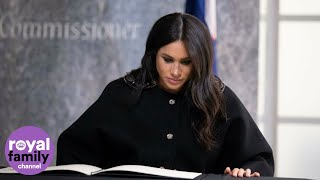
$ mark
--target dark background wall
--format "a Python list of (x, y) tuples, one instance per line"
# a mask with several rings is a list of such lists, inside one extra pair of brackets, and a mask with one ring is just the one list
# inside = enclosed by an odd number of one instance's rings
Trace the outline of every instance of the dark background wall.
[[(54, 1), (48, 0), (2, 0), (0, 4), (0, 141), (0, 165), (8, 165), (4, 157), (4, 143), (12, 131), (22, 126), (31, 125), (40, 127), (49, 133), (55, 144), (60, 133), (77, 119), (98, 97), (108, 82), (123, 75), (131, 69), (137, 67), (143, 54), (146, 37), (154, 21), (163, 15), (177, 11), (184, 12), (184, 0), (134, 0), (119, 0), (115, 1), (107, 0), (79, 0), (75, 1), (65, 0)], [(240, 1), (234, 0), (217, 0), (218, 18), (218, 45), (217, 50), (219, 75), (238, 95), (254, 118), (256, 117), (258, 41), (259, 2), (255, 0)]]

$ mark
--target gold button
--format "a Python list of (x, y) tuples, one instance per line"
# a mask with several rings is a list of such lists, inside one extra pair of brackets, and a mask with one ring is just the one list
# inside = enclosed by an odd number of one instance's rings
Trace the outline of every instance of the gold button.
[(167, 139), (169, 139), (169, 140), (173, 138), (173, 134), (167, 134)]
[(175, 104), (175, 100), (174, 99), (170, 99), (169, 102), (170, 105), (174, 105)]

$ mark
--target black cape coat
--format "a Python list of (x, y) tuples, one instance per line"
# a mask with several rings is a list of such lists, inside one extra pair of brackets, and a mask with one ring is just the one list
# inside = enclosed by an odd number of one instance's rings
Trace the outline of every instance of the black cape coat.
[(204, 149), (197, 140), (196, 134), (191, 122), (201, 117), (196, 107), (190, 106), (183, 93), (173, 94), (168, 93), (156, 85), (152, 85), (142, 91), (138, 102), (132, 107), (127, 106), (126, 101), (134, 90), (134, 80), (126, 76), (108, 84), (103, 92), (96, 102), (87, 109), (83, 115), (59, 136), (57, 151), (57, 165), (70, 164), (88, 164), (104, 168), (128, 164), (144, 165), (172, 169), (205, 173), (223, 174), (225, 167), (238, 168), (250, 168), (252, 172), (257, 171), (263, 176), (274, 176), (274, 163), (272, 150), (245, 107), (231, 89), (222, 83), (221, 87), (226, 103), (227, 120), (221, 120), (215, 129), (216, 139), (216, 145), (212, 150), (208, 151)]

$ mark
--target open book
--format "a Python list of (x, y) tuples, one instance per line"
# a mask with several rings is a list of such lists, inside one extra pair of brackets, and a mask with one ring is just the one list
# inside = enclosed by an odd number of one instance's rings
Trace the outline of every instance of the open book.
[[(95, 166), (83, 164), (72, 164), (68, 165), (64, 165), (54, 166), (47, 167), (45, 171), (72, 171), (81, 173), (87, 175), (95, 175), (100, 173), (109, 172), (115, 172), (134, 173), (164, 177), (176, 178), (187, 179), (193, 179), (202, 174), (200, 173), (190, 172), (165, 169), (146, 166), (140, 165), (123, 165), (110, 168), (106, 169), (103, 169)], [(5, 168), (0, 169), (0, 173), (17, 173), (13, 168), (9, 167)]]

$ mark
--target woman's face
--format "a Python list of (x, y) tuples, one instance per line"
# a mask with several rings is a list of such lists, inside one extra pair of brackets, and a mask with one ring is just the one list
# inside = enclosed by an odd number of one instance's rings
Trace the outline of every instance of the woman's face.
[(157, 54), (156, 59), (156, 65), (157, 71), (159, 75), (159, 84), (162, 88), (171, 93), (176, 93), (180, 91), (189, 78), (193, 67), (192, 62), (190, 58), (183, 42), (179, 40), (180, 41), (175, 41), (160, 48)]

